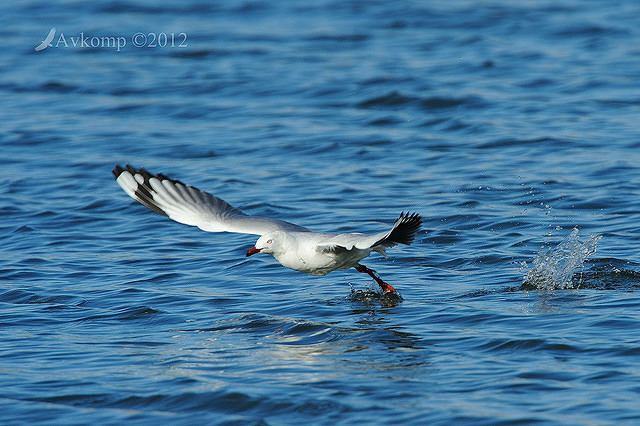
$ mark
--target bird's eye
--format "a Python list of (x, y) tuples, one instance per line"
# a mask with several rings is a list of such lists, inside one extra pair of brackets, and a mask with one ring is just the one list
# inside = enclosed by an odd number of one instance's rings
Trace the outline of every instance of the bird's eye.
[(268, 244), (272, 244), (273, 242), (273, 240), (272, 239), (268, 239), (266, 243)]

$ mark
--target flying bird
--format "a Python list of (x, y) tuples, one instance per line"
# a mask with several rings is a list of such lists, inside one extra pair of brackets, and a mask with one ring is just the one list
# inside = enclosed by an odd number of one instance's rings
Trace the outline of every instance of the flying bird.
[(167, 216), (177, 222), (197, 227), (207, 232), (230, 232), (260, 235), (254, 247), (246, 252), (247, 257), (257, 253), (271, 254), (284, 267), (316, 276), (323, 276), (335, 270), (354, 268), (359, 272), (366, 273), (378, 283), (384, 293), (397, 292), (392, 286), (384, 282), (375, 271), (361, 264), (361, 260), (376, 252), (386, 257), (385, 250), (397, 244), (411, 245), (422, 224), (422, 217), (415, 213), (402, 213), (389, 230), (373, 235), (357, 233), (321, 233), (281, 220), (248, 215), (219, 198), (161, 174), (153, 174), (142, 168), (116, 165), (112, 172), (121, 188), (130, 196), (154, 212)]

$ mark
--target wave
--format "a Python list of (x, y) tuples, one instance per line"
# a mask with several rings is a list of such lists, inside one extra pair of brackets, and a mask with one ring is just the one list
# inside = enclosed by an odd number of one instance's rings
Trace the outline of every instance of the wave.
[(407, 106), (416, 106), (421, 109), (426, 110), (436, 110), (454, 108), (464, 105), (479, 106), (483, 105), (484, 101), (476, 97), (471, 96), (463, 98), (435, 96), (427, 97), (412, 95), (406, 95), (394, 90), (385, 94), (369, 98), (359, 102), (357, 105), (358, 108), (369, 109), (374, 109), (395, 108)]

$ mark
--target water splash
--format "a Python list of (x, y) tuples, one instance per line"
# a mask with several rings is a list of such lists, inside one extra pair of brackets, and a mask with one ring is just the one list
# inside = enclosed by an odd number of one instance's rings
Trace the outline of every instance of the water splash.
[(531, 289), (546, 290), (574, 288), (574, 283), (573, 279), (575, 270), (579, 268), (583, 267), (585, 260), (596, 251), (596, 246), (602, 235), (596, 236), (591, 235), (586, 241), (581, 241), (578, 237), (579, 232), (577, 226), (563, 241), (553, 248), (542, 248), (533, 261), (533, 265), (529, 269), (524, 276), (523, 289)]
[(359, 302), (365, 304), (363, 305), (371, 306), (379, 304), (383, 307), (393, 307), (401, 303), (403, 299), (401, 295), (397, 292), (383, 293), (379, 291), (379, 289), (367, 287), (365, 290), (356, 290), (350, 282), (351, 291), (348, 299), (352, 302)]

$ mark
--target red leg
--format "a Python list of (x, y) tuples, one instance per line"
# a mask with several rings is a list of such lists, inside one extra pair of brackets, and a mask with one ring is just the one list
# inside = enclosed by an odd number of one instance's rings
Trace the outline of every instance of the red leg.
[(370, 269), (363, 265), (359, 264), (354, 267), (358, 272), (365, 273), (369, 274), (380, 286), (385, 294), (391, 292), (396, 292), (396, 290), (390, 285), (386, 283), (377, 275), (376, 271)]

